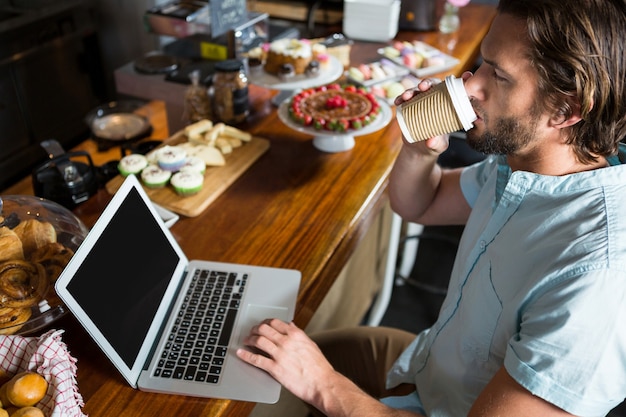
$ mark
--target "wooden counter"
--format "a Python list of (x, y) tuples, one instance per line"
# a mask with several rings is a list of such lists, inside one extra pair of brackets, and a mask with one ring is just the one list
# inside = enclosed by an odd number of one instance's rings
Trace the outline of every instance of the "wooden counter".
[[(274, 92), (258, 87), (250, 86), (251, 114), (246, 126), (241, 127), (271, 141), (270, 149), (198, 217), (180, 219), (171, 229), (189, 258), (202, 258), (221, 261), (298, 269), (303, 276), (294, 322), (301, 327), (306, 326), (335, 279), (386, 200), (386, 187), (390, 170), (401, 146), (400, 130), (394, 120), (378, 132), (356, 138), (356, 146), (349, 151), (338, 153), (323, 153), (312, 146), (312, 136), (293, 131), (281, 123), (271, 102)], [(67, 329), (63, 337), (73, 355), (77, 358), (79, 389), (85, 400), (84, 412), (92, 416), (245, 416), (253, 409), (253, 403), (147, 393), (131, 389), (73, 318), (69, 315), (55, 323), (55, 327)], [(447, 73), (459, 74), (473, 66), (482, 39), (494, 14), (492, 6), (470, 5), (461, 9), (462, 26), (456, 49), (451, 53), (462, 62)], [(111, 197), (101, 189), (97, 194), (74, 211), (90, 227)], [(167, 134), (162, 104), (154, 102), (146, 108), (154, 127), (153, 137), (164, 138)], [(358, 43), (353, 46), (351, 60), (355, 63), (376, 59), (377, 43)], [(94, 143), (88, 140), (81, 147), (90, 151), (97, 164), (119, 158), (119, 150), (98, 153)], [(398, 39), (420, 39), (435, 45), (438, 41), (436, 33), (406, 33), (398, 34)], [(6, 190), (2, 194), (32, 194), (29, 178)]]

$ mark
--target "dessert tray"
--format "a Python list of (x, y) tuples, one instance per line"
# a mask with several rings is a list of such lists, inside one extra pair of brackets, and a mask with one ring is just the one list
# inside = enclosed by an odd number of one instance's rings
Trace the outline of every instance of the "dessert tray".
[(299, 132), (306, 133), (314, 136), (313, 141), (313, 146), (322, 151), (332, 153), (342, 152), (351, 149), (355, 146), (355, 136), (360, 136), (375, 132), (386, 126), (391, 120), (392, 114), (392, 110), (390, 106), (384, 99), (378, 98), (380, 105), (381, 113), (372, 123), (358, 130), (350, 129), (343, 133), (334, 131), (324, 130), (319, 130), (312, 127), (300, 125), (291, 119), (289, 115), (289, 111), (290, 99), (284, 100), (278, 108), (278, 115), (282, 122), (290, 128)]
[(344, 69), (343, 65), (336, 57), (329, 55), (328, 67), (321, 68), (319, 74), (315, 76), (296, 75), (287, 80), (282, 80), (277, 76), (266, 72), (262, 70), (257, 73), (252, 74), (252, 71), (248, 76), (249, 82), (262, 87), (281, 91), (273, 101), (276, 106), (280, 105), (287, 97), (291, 97), (294, 91), (302, 89), (311, 88), (330, 83), (338, 79), (343, 73)]
[[(399, 65), (406, 67), (414, 75), (421, 78), (447, 70), (453, 67), (459, 63), (458, 59), (444, 53), (438, 49), (421, 41), (414, 41), (412, 43), (407, 42), (391, 45), (378, 49), (377, 53), (383, 56)], [(410, 55), (412, 54), (418, 55), (424, 59), (423, 63), (419, 67), (415, 67), (409, 64), (405, 60), (404, 55)]]
[(345, 73), (349, 81), (355, 84), (367, 87), (399, 79), (409, 74), (409, 70), (404, 66), (400, 65), (384, 57), (383, 59), (354, 67), (350, 67)]
[[(188, 196), (182, 196), (177, 194), (171, 186), (154, 189), (144, 187), (147, 193), (157, 210), (168, 227), (172, 225), (179, 219), (179, 215), (190, 217), (195, 217), (199, 215), (234, 182), (247, 171), (250, 166), (262, 155), (268, 150), (270, 145), (268, 139), (252, 136), (249, 142), (236, 149), (229, 154), (224, 156), (226, 163), (222, 166), (208, 166), (204, 174), (204, 181), (202, 189), (196, 194)], [(179, 144), (188, 141), (182, 129), (164, 141), (162, 146)], [(114, 194), (123, 183), (124, 177), (118, 175), (106, 183), (105, 188), (110, 194)]]
[(396, 97), (403, 93), (407, 89), (414, 88), (419, 84), (420, 80), (405, 67), (397, 64), (386, 58), (366, 64), (362, 64), (357, 67), (352, 67), (344, 73), (350, 83), (368, 88), (376, 97), (384, 99), (388, 104), (393, 106)]

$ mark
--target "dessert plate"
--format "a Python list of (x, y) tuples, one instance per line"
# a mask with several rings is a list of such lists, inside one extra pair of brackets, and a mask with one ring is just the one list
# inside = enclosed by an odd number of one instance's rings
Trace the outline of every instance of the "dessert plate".
[(320, 86), (330, 83), (338, 79), (343, 73), (344, 69), (342, 64), (336, 57), (329, 55), (328, 67), (322, 68), (317, 76), (296, 75), (286, 81), (281, 80), (278, 76), (261, 71), (255, 74), (249, 73), (248, 78), (249, 82), (262, 87), (281, 91), (272, 101), (275, 105), (279, 106), (284, 100), (292, 96), (294, 92), (298, 90)]
[(375, 132), (386, 126), (391, 120), (392, 114), (392, 110), (389, 104), (383, 99), (377, 97), (381, 110), (381, 114), (370, 124), (360, 129), (356, 130), (350, 129), (345, 132), (338, 132), (326, 130), (319, 130), (312, 127), (301, 125), (292, 120), (289, 116), (288, 108), (290, 104), (290, 99), (284, 100), (278, 108), (278, 115), (282, 122), (290, 128), (299, 132), (306, 133), (314, 136), (313, 145), (318, 149), (325, 152), (333, 153), (346, 151), (355, 147), (355, 136), (360, 136)]

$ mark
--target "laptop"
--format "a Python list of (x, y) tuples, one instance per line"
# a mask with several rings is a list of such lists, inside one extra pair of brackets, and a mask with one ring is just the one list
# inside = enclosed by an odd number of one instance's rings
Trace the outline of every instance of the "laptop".
[(301, 277), (300, 272), (294, 270), (187, 259), (135, 176), (129, 176), (122, 184), (68, 264), (55, 284), (58, 295), (131, 386), (144, 391), (268, 403), (278, 402), (281, 386), (265, 372), (241, 361), (234, 353), (252, 327), (267, 318), (277, 318), (287, 321), (292, 320)]

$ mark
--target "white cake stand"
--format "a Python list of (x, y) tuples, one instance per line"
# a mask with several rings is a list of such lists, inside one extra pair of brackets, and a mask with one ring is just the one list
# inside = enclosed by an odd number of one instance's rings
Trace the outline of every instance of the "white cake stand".
[(278, 106), (286, 99), (292, 96), (295, 92), (303, 89), (316, 87), (330, 83), (336, 80), (342, 75), (344, 70), (343, 65), (336, 57), (329, 55), (329, 59), (328, 66), (321, 68), (317, 76), (296, 75), (287, 81), (283, 81), (275, 75), (262, 71), (257, 72), (249, 71), (248, 78), (249, 82), (262, 87), (275, 90), (280, 90), (279, 94), (273, 97), (272, 102), (274, 105)]
[(318, 149), (325, 152), (334, 153), (346, 151), (355, 147), (355, 136), (360, 136), (372, 133), (384, 127), (391, 121), (392, 113), (390, 105), (385, 101), (377, 97), (377, 99), (381, 107), (381, 114), (370, 124), (360, 129), (356, 130), (350, 129), (343, 133), (325, 130), (318, 130), (312, 127), (299, 124), (290, 118), (288, 109), (291, 100), (288, 98), (281, 103), (278, 109), (278, 115), (282, 122), (292, 129), (296, 131), (313, 135), (313, 145)]

